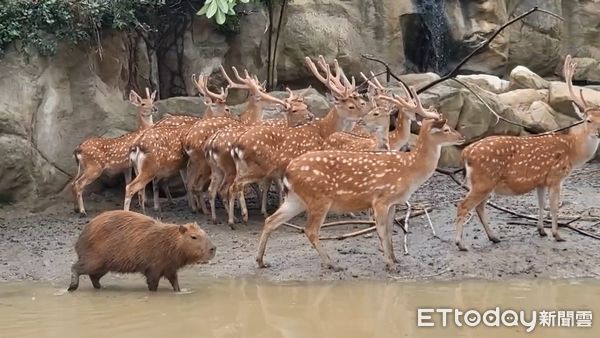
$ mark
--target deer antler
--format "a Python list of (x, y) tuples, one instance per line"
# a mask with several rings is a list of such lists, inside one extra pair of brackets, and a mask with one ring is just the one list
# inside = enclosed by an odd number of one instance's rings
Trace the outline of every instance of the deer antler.
[(212, 92), (208, 89), (208, 76), (201, 74), (196, 79), (196, 74), (192, 74), (192, 81), (202, 96), (210, 98), (214, 101), (218, 101), (225, 102), (227, 98), (228, 94), (228, 86), (225, 90), (222, 86), (220, 89), (220, 94)]
[(222, 65), (220, 65), (220, 69), (224, 77), (227, 81), (229, 84), (228, 88), (244, 89), (248, 89), (251, 87), (250, 86), (247, 82), (248, 79), (245, 80), (240, 77), (235, 67), (232, 67), (234, 73), (238, 79), (242, 83), (237, 83), (232, 80), (226, 72)]
[(571, 55), (567, 55), (565, 59), (563, 70), (563, 74), (567, 85), (571, 100), (577, 105), (582, 113), (588, 106), (583, 96), (582, 90), (581, 89), (578, 97), (575, 92), (573, 87), (572, 80), (575, 71), (576, 63), (572, 61)]
[(349, 94), (346, 87), (341, 84), (340, 79), (341, 73), (337, 72), (335, 77), (332, 77), (331, 70), (329, 66), (325, 61), (323, 57), (320, 54), (318, 63), (321, 69), (325, 71), (326, 77), (322, 75), (313, 61), (307, 56), (305, 60), (309, 68), (315, 77), (334, 93), (334, 95), (338, 96), (340, 99), (344, 99), (348, 98)]
[(263, 99), (274, 103), (282, 105), (286, 111), (290, 107), (289, 103), (283, 100), (277, 98), (263, 91), (261, 87), (259, 82), (253, 80), (249, 82), (250, 89), (252, 90), (259, 96)]
[[(391, 97), (387, 95), (380, 94), (379, 97), (383, 100), (394, 103), (399, 107), (404, 109), (408, 109), (413, 111), (417, 114), (424, 118), (440, 119), (440, 115), (436, 112), (424, 108), (417, 94), (413, 87), (406, 88), (402, 83), (400, 83), (401, 87), (405, 91), (407, 95), (406, 99), (402, 97), (394, 95)], [(413, 99), (410, 98), (410, 93), (412, 93)]]

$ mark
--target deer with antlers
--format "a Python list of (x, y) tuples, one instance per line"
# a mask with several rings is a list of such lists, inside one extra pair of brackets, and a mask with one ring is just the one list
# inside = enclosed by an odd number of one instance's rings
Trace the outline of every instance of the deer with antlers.
[[(333, 107), (325, 117), (306, 124), (294, 127), (268, 126), (259, 126), (251, 129), (239, 137), (234, 144), (232, 156), (236, 165), (236, 177), (230, 189), (230, 195), (234, 196), (240, 193), (246, 185), (257, 182), (280, 181), (286, 166), (294, 158), (310, 151), (321, 150), (325, 139), (335, 132), (347, 128), (347, 121), (356, 121), (368, 112), (369, 106), (357, 93), (354, 78), (351, 83), (344, 74), (338, 63), (334, 60), (335, 68), (335, 75), (331, 74), (331, 68), (320, 55), (316, 65), (308, 56), (305, 59), (310, 70), (332, 93), (335, 101)], [(263, 215), (267, 216), (266, 201), (263, 194), (261, 209)], [(325, 71), (325, 75), (320, 73)]]
[(393, 213), (391, 212), (392, 206), (403, 203), (409, 199), (412, 193), (432, 175), (437, 166), (442, 146), (462, 144), (465, 140), (462, 135), (447, 125), (445, 120), (425, 119), (422, 124), (414, 151), (406, 153), (373, 151), (351, 152), (335, 150), (310, 152), (291, 161), (285, 171), (284, 184), (288, 193), (282, 206), (272, 215), (266, 219), (259, 245), (259, 250), (256, 260), (260, 268), (268, 267), (262, 260), (270, 234), (282, 224), (304, 211), (307, 215), (307, 222), (304, 232), (312, 245), (318, 252), (323, 266), (331, 269), (338, 270), (322, 247), (319, 238), (319, 231), (328, 211), (351, 212), (373, 208), (375, 216), (377, 233), (383, 248), (386, 266), (390, 270), (395, 270), (396, 259), (393, 252), (391, 234)]
[[(371, 99), (372, 106), (377, 106), (381, 109), (376, 109), (366, 116), (369, 120), (356, 125), (351, 132), (340, 131), (334, 133), (326, 139), (324, 150), (344, 150), (351, 151), (374, 150), (399, 150), (409, 141), (411, 121), (416, 120), (416, 114), (423, 118), (439, 119), (439, 113), (423, 108), (417, 95), (413, 90), (412, 94), (416, 103), (411, 102), (409, 90), (401, 82), (400, 85), (408, 99), (389, 94), (388, 90), (382, 85), (371, 72), (373, 80), (369, 80), (362, 72), (361, 76), (370, 84), (368, 94)], [(389, 132), (391, 111), (396, 107), (397, 113), (394, 131)]]
[[(189, 157), (186, 183), (188, 191), (192, 197), (190, 201), (193, 210), (197, 210), (199, 206), (204, 214), (209, 214), (205, 204), (204, 192), (208, 186), (211, 176), (211, 165), (207, 159), (206, 154), (208, 149), (205, 149), (206, 144), (218, 131), (223, 131), (221, 137), (229, 142), (233, 142), (229, 134), (232, 127), (237, 126), (252, 125), (262, 120), (264, 99), (258, 94), (265, 92), (264, 84), (261, 84), (256, 77), (251, 77), (245, 69), (244, 73), (245, 77), (241, 77), (239, 73), (235, 67), (232, 68), (238, 82), (233, 81), (221, 66), (221, 71), (228, 84), (228, 88), (243, 89), (248, 90), (250, 94), (245, 111), (241, 114), (239, 118), (225, 117), (221, 117), (203, 120), (194, 124), (183, 142), (185, 151)], [(216, 177), (214, 181), (219, 181)], [(210, 160), (214, 157), (209, 156)]]
[(485, 206), (492, 193), (503, 195), (520, 195), (536, 190), (539, 210), (537, 229), (540, 236), (547, 236), (543, 226), (543, 216), (546, 192), (549, 193), (550, 208), (552, 217), (552, 235), (556, 241), (564, 241), (558, 231), (558, 213), (562, 184), (574, 168), (580, 167), (593, 157), (598, 147), (600, 126), (600, 107), (587, 103), (581, 91), (577, 96), (573, 87), (572, 82), (575, 66), (569, 54), (565, 60), (563, 72), (571, 98), (581, 114), (582, 122), (572, 126), (567, 134), (551, 133), (543, 135), (522, 137), (502, 136), (492, 136), (472, 144), (463, 150), (462, 157), (465, 167), (465, 182), (469, 189), (468, 196), (458, 205), (455, 243), (461, 251), (467, 251), (462, 239), (464, 223), (469, 212), (474, 208), (489, 239), (496, 244), (499, 240), (489, 227)]
[(157, 111), (154, 102), (156, 95), (156, 90), (151, 94), (149, 89), (146, 87), (146, 98), (143, 98), (133, 90), (130, 91), (129, 97), (129, 101), (138, 108), (138, 127), (136, 131), (114, 138), (105, 138), (97, 137), (86, 139), (73, 152), (79, 170), (72, 183), (72, 191), (74, 202), (74, 210), (82, 215), (86, 215), (83, 199), (83, 192), (86, 186), (93, 182), (103, 173), (107, 173), (113, 175), (121, 173), (125, 174), (125, 183), (129, 184), (132, 174), (129, 159), (129, 149), (142, 132), (153, 126), (153, 119), (152, 115)]
[[(158, 195), (157, 182), (163, 179), (180, 174), (185, 184), (184, 166), (187, 160), (183, 154), (182, 142), (189, 129), (201, 119), (193, 116), (168, 116), (157, 123), (154, 127), (143, 132), (130, 149), (130, 160), (138, 174), (135, 179), (126, 186), (124, 209), (129, 210), (131, 198), (137, 191), (142, 191), (149, 182), (153, 181), (154, 203), (154, 209), (158, 210), (160, 206)], [(228, 92), (222, 88), (220, 94), (210, 91), (208, 87), (208, 77), (202, 74), (197, 78), (193, 74), (192, 79), (204, 101), (206, 108), (205, 115), (214, 118), (218, 116), (229, 116), (230, 111), (225, 102)], [(142, 208), (145, 213), (145, 207), (142, 202)]]
[[(236, 175), (236, 168), (231, 154), (232, 144), (244, 133), (257, 125), (284, 126), (294, 127), (312, 121), (314, 116), (307, 107), (291, 90), (287, 89), (289, 96), (283, 101), (264, 92), (254, 83), (250, 82), (251, 87), (256, 87), (253, 92), (265, 102), (272, 102), (282, 106), (286, 115), (286, 119), (274, 119), (249, 123), (233, 125), (216, 132), (205, 144), (205, 151), (207, 160), (211, 168), (211, 175), (209, 189), (209, 198), (212, 220), (216, 223), (215, 199), (218, 192), (223, 201), (228, 201), (228, 223), (232, 228), (235, 221), (234, 214), (234, 202), (236, 197), (238, 198), (244, 222), (248, 221), (248, 214), (243, 189), (238, 196), (229, 196), (229, 189)], [(263, 199), (266, 200), (266, 194), (271, 182), (261, 182), (260, 186), (263, 193)]]

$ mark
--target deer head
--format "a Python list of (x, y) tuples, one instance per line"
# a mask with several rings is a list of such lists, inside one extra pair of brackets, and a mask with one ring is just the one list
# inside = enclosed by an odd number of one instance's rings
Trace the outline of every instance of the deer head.
[(220, 93), (218, 94), (209, 90), (208, 87), (208, 75), (200, 74), (197, 78), (195, 73), (192, 76), (192, 81), (198, 90), (200, 95), (203, 97), (203, 100), (207, 108), (205, 115), (207, 117), (211, 117), (230, 116), (230, 108), (227, 106), (226, 101), (228, 95), (228, 91), (229, 87), (223, 89), (223, 87), (220, 88)]
[[(259, 88), (255, 89), (257, 94), (262, 100), (278, 104), (282, 106), (287, 116), (288, 125), (292, 127), (310, 122), (314, 120), (314, 115), (309, 111), (307, 106), (304, 102), (304, 97), (310, 88), (310, 87), (296, 95), (287, 87), (288, 96), (286, 99), (282, 100), (268, 94)], [(260, 86), (257, 80), (251, 85), (254, 86)]]
[(583, 94), (583, 90), (579, 90), (579, 95), (576, 94), (572, 83), (572, 79), (574, 75), (576, 64), (572, 61), (571, 54), (566, 56), (563, 70), (563, 74), (569, 91), (570, 97), (576, 107), (576, 111), (583, 121), (583, 128), (586, 134), (600, 137), (600, 106), (593, 105), (586, 101)]
[[(336, 109), (341, 116), (349, 120), (355, 121), (366, 114), (370, 110), (366, 103), (357, 92), (354, 76), (350, 82), (336, 60), (334, 60), (335, 72), (335, 76), (331, 73), (331, 68), (321, 54), (317, 63), (321, 71), (317, 69), (317, 65), (308, 57), (304, 58), (307, 64), (314, 76), (330, 90), (334, 98)], [(325, 76), (320, 73), (324, 70)]]
[(153, 122), (153, 114), (157, 113), (157, 108), (153, 105), (156, 97), (157, 91), (155, 90), (151, 94), (149, 88), (146, 87), (145, 90), (146, 94), (146, 98), (142, 98), (138, 93), (133, 90), (130, 91), (129, 97), (129, 101), (138, 108), (138, 119), (140, 124), (138, 128), (146, 128), (152, 126)]
[(464, 136), (454, 129), (447, 125), (447, 120), (443, 117), (438, 119), (424, 119), (421, 126), (421, 130), (419, 133), (419, 137), (425, 136), (424, 137), (429, 140), (430, 144), (437, 146), (460, 145), (466, 142), (466, 140)]
[(431, 108), (427, 109), (424, 108), (416, 92), (412, 87), (408, 88), (401, 82), (400, 86), (406, 94), (406, 98), (394, 95), (395, 94), (389, 95), (388, 90), (382, 86), (372, 72), (373, 81), (369, 80), (362, 72), (361, 75), (369, 84), (369, 95), (374, 97), (377, 101), (386, 101), (395, 105), (398, 107), (399, 111), (405, 114), (412, 120), (417, 120), (417, 115), (422, 118), (439, 119), (440, 115), (436, 110)]

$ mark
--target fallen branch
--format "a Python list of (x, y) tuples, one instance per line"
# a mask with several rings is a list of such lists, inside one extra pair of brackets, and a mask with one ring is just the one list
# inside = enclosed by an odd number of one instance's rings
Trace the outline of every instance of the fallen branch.
[(341, 240), (349, 238), (358, 236), (372, 232), (376, 230), (376, 226), (371, 226), (371, 227), (353, 232), (337, 236), (323, 237), (318, 238), (321, 240)]
[[(572, 230), (585, 236), (600, 240), (600, 236), (580, 229), (569, 224), (562, 223), (558, 223), (559, 227), (564, 227)], [(521, 222), (514, 222), (510, 221), (512, 222), (507, 222), (507, 224), (514, 225), (521, 225), (536, 226), (537, 228), (537, 224), (533, 223)], [(551, 228), (551, 225), (544, 225), (544, 228)]]
[(290, 223), (283, 223), (284, 226), (290, 227), (297, 230), (302, 233), (304, 232), (304, 228), (301, 227)]
[[(371, 226), (371, 227), (364, 229), (341, 235), (336, 236), (322, 237), (318, 238), (321, 240), (341, 240), (349, 238), (358, 236), (372, 232), (376, 230), (376, 226)], [(372, 221), (362, 221), (358, 220), (356, 221), (347, 221), (331, 222), (336, 223), (329, 226), (335, 225), (350, 224), (376, 224)], [(424, 209), (410, 214), (409, 218), (414, 218), (426, 214), (425, 210), (428, 209)], [(406, 230), (403, 226), (405, 220), (402, 218), (395, 218), (394, 222), (402, 228), (406, 234)], [(434, 209), (433, 208), (429, 208), (428, 212)]]

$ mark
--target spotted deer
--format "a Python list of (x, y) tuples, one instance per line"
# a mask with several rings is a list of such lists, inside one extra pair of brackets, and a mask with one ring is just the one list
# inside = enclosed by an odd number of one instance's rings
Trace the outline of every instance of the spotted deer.
[[(274, 119), (258, 121), (254, 123), (236, 124), (218, 131), (206, 142), (205, 147), (206, 158), (211, 168), (211, 175), (209, 189), (209, 198), (212, 220), (216, 223), (215, 199), (218, 192), (222, 199), (228, 203), (228, 223), (232, 228), (235, 221), (234, 214), (234, 202), (236, 198), (239, 200), (244, 222), (248, 222), (248, 214), (243, 189), (238, 196), (229, 196), (229, 189), (236, 175), (236, 167), (231, 155), (232, 145), (243, 133), (259, 125), (282, 126), (294, 127), (312, 121), (314, 116), (303, 102), (291, 90), (287, 89), (289, 96), (283, 101), (264, 92), (259, 88), (257, 83), (250, 82), (255, 94), (261, 97), (264, 102), (276, 103), (282, 106), (286, 115), (285, 119)], [(267, 181), (261, 184), (261, 189), (263, 193), (263, 200), (265, 200), (268, 189)]]
[[(263, 114), (263, 107), (264, 101), (258, 92), (265, 92), (264, 85), (260, 84), (256, 77), (251, 77), (245, 70), (245, 77), (242, 78), (236, 68), (232, 67), (235, 75), (238, 82), (233, 81), (221, 66), (221, 71), (228, 84), (228, 88), (243, 89), (248, 90), (250, 94), (245, 110), (238, 118), (230, 117), (220, 117), (205, 119), (194, 124), (184, 139), (183, 144), (184, 149), (189, 158), (187, 169), (186, 188), (190, 197), (190, 204), (193, 210), (201, 209), (204, 214), (209, 214), (205, 203), (204, 192), (208, 187), (210, 181), (211, 171), (210, 165), (206, 158), (205, 143), (219, 131), (227, 129), (233, 126), (246, 125), (250, 125), (262, 120)], [(222, 136), (227, 138), (227, 132)]]
[[(316, 78), (326, 86), (333, 93), (334, 105), (325, 117), (306, 124), (294, 127), (268, 126), (261, 126), (253, 128), (239, 137), (234, 144), (232, 156), (236, 166), (236, 177), (230, 189), (230, 195), (237, 196), (247, 184), (272, 180), (276, 182), (281, 181), (285, 169), (291, 160), (307, 152), (322, 149), (324, 140), (335, 132), (347, 128), (347, 121), (356, 121), (366, 114), (370, 106), (358, 95), (354, 81), (350, 82), (344, 74), (338, 63), (334, 60), (335, 68), (335, 77), (332, 73), (331, 68), (320, 55), (317, 65), (308, 57), (304, 58), (309, 68)], [(266, 199), (263, 198), (261, 208), (263, 215), (267, 216), (266, 205)], [(325, 71), (325, 75), (320, 73)]]
[(491, 136), (470, 145), (463, 150), (462, 157), (465, 167), (465, 180), (469, 190), (464, 200), (458, 205), (455, 242), (460, 251), (467, 251), (462, 239), (465, 220), (469, 212), (474, 208), (490, 241), (496, 243), (500, 241), (489, 226), (485, 206), (492, 193), (503, 195), (520, 195), (536, 190), (539, 210), (537, 230), (541, 236), (547, 236), (543, 226), (543, 216), (546, 192), (549, 193), (550, 208), (552, 219), (552, 235), (556, 241), (564, 241), (558, 231), (558, 213), (562, 184), (574, 168), (580, 167), (593, 157), (598, 147), (600, 126), (600, 107), (589, 104), (581, 92), (577, 95), (571, 83), (575, 68), (570, 55), (565, 58), (563, 73), (572, 100), (581, 113), (582, 122), (570, 128), (567, 134), (553, 133), (536, 136), (517, 137), (505, 136)]
[(146, 87), (146, 98), (143, 98), (133, 90), (130, 91), (129, 97), (129, 101), (138, 108), (138, 127), (136, 131), (114, 138), (109, 138), (95, 137), (87, 139), (80, 144), (73, 152), (78, 168), (78, 172), (72, 182), (72, 191), (74, 203), (74, 210), (82, 215), (86, 215), (83, 199), (83, 194), (85, 187), (97, 179), (103, 173), (114, 175), (122, 173), (125, 175), (125, 180), (126, 184), (130, 184), (132, 175), (129, 157), (129, 149), (142, 132), (153, 126), (153, 119), (152, 115), (157, 111), (154, 102), (156, 95), (156, 90), (151, 94), (149, 89)]
[[(431, 118), (436, 119), (440, 117), (437, 112), (424, 108), (414, 90), (412, 94), (416, 102), (411, 101), (409, 91), (402, 83), (400, 85), (404, 90), (408, 99), (391, 95), (374, 76), (372, 82), (361, 72), (361, 76), (369, 83), (369, 96), (373, 106), (379, 107), (363, 118), (368, 120), (357, 124), (351, 132), (340, 131), (334, 133), (327, 138), (323, 150), (344, 150), (351, 151), (374, 150), (399, 150), (409, 141), (411, 121), (416, 120), (416, 114), (423, 118)], [(391, 110), (395, 108), (397, 112), (395, 131), (389, 132)]]
[[(163, 179), (180, 174), (185, 184), (185, 174), (183, 170), (187, 161), (183, 151), (182, 143), (190, 128), (202, 119), (191, 116), (169, 116), (158, 122), (154, 127), (144, 131), (130, 148), (130, 160), (138, 174), (135, 179), (126, 186), (124, 210), (129, 210), (131, 199), (136, 192), (142, 191), (150, 181), (156, 183)], [(221, 88), (221, 93), (217, 94), (210, 91), (207, 85), (208, 78), (201, 74), (197, 80), (194, 74), (192, 79), (206, 105), (205, 115), (213, 117), (218, 116), (229, 116), (230, 109), (225, 104), (228, 91)], [(153, 184), (154, 200), (154, 209), (158, 210), (160, 206), (158, 195), (158, 184)], [(145, 213), (145, 206), (142, 202), (142, 208)]]
[(322, 247), (319, 238), (319, 231), (328, 211), (351, 212), (373, 208), (375, 215), (376, 227), (383, 250), (386, 266), (389, 270), (394, 270), (396, 259), (393, 252), (391, 232), (393, 215), (390, 211), (392, 206), (403, 203), (409, 199), (412, 193), (434, 173), (440, 156), (442, 146), (462, 144), (465, 140), (462, 135), (447, 125), (445, 120), (426, 119), (422, 123), (415, 148), (410, 152), (365, 151), (361, 152), (333, 151), (318, 151), (305, 154), (291, 161), (285, 172), (284, 184), (288, 192), (283, 205), (272, 215), (266, 219), (259, 245), (259, 250), (256, 260), (260, 268), (267, 267), (263, 259), (269, 235), (282, 224), (306, 210), (307, 221), (304, 232), (312, 245), (317, 251), (324, 267), (338, 270)]

